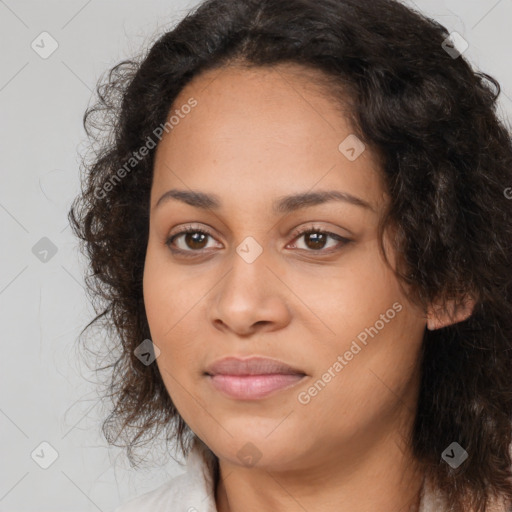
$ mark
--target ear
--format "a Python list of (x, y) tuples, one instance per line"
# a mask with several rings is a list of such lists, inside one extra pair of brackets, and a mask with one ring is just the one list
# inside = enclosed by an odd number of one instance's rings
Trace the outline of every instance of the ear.
[(427, 312), (427, 328), (430, 330), (434, 330), (461, 322), (469, 318), (473, 312), (474, 307), (476, 302), (473, 296), (466, 296), (463, 301), (458, 303), (454, 300), (447, 301), (444, 305), (436, 303), (428, 307)]

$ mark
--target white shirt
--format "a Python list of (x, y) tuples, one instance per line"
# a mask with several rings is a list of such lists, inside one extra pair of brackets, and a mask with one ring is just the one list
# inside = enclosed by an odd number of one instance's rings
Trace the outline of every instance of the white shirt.
[[(211, 456), (200, 441), (194, 444), (186, 460), (186, 473), (173, 478), (157, 488), (132, 499), (116, 508), (114, 512), (217, 512), (215, 500), (215, 489)], [(419, 512), (444, 512), (448, 510), (445, 502), (437, 491), (433, 489), (427, 484), (423, 490)], [(492, 507), (488, 511), (505, 511), (502, 505), (500, 509)]]
[(207, 463), (210, 458), (202, 442), (196, 442), (189, 453), (186, 462), (186, 472), (172, 479), (155, 489), (130, 500), (117, 508), (113, 512), (217, 512), (215, 500), (215, 492), (212, 466)]

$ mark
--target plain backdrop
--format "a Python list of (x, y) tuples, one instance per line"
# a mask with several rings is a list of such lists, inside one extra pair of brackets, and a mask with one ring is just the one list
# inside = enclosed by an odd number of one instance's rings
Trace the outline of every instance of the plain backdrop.
[[(108, 446), (99, 429), (104, 412), (99, 404), (92, 372), (81, 363), (77, 345), (78, 333), (91, 318), (92, 309), (85, 294), (83, 262), (67, 221), (68, 208), (79, 189), (79, 153), (86, 142), (81, 120), (100, 75), (122, 59), (137, 54), (159, 34), (174, 25), (196, 2), (176, 0), (45, 0), (0, 0), (0, 224), (1, 228), (0, 307), (2, 334), (0, 365), (0, 511), (99, 511), (108, 512), (129, 498), (155, 488), (169, 478), (182, 472), (184, 468), (172, 459), (164, 463), (158, 461), (162, 446), (154, 446), (155, 467), (135, 471), (128, 463), (122, 450)], [(475, 67), (494, 76), (501, 83), (500, 116), (510, 120), (512, 112), (512, 68), (510, 64), (512, 0), (418, 0), (409, 3), (463, 36), (470, 45), (464, 54)], [(43, 58), (56, 45), (56, 51)]]

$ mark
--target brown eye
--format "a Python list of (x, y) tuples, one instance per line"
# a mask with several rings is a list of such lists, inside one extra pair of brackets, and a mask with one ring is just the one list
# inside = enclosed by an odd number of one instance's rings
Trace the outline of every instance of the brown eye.
[(210, 233), (204, 230), (196, 228), (187, 228), (169, 237), (166, 241), (166, 245), (174, 252), (184, 253), (199, 252), (207, 248), (208, 238), (213, 236)]
[(305, 243), (308, 248), (316, 250), (323, 249), (329, 237), (328, 235), (324, 233), (312, 232), (308, 232), (303, 235), (304, 237)]
[[(305, 249), (303, 250), (310, 252), (329, 252), (329, 249), (333, 247), (336, 249), (351, 241), (334, 233), (323, 230), (319, 228), (309, 228), (295, 233), (294, 241), (302, 239), (304, 240)], [(332, 239), (337, 242), (324, 251), (329, 239)]]
[(195, 249), (203, 249), (205, 245), (205, 241), (207, 240), (208, 235), (203, 233), (197, 232), (189, 233), (182, 234), (184, 237), (184, 242), (188, 248)]

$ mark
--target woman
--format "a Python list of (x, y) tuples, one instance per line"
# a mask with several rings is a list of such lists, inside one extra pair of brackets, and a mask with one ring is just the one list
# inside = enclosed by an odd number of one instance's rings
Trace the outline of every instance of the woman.
[(86, 181), (69, 217), (89, 256), (94, 278), (89, 284), (104, 304), (94, 322), (103, 318), (114, 330), (111, 393), (115, 406), (103, 429), (112, 444), (124, 438), (132, 461), (133, 449), (161, 431), (187, 455), (187, 473), (121, 507), (119, 511), (207, 510), (219, 512), (321, 510), (326, 511), (507, 510), (512, 499), (511, 444), (512, 219), (512, 148), (510, 134), (494, 113), (500, 87), (494, 78), (470, 68), (445, 28), (393, 0), (208, 0), (158, 40), (141, 60), (120, 62), (99, 87), (99, 103), (87, 111), (84, 125), (99, 144), (99, 151), (85, 167)]

